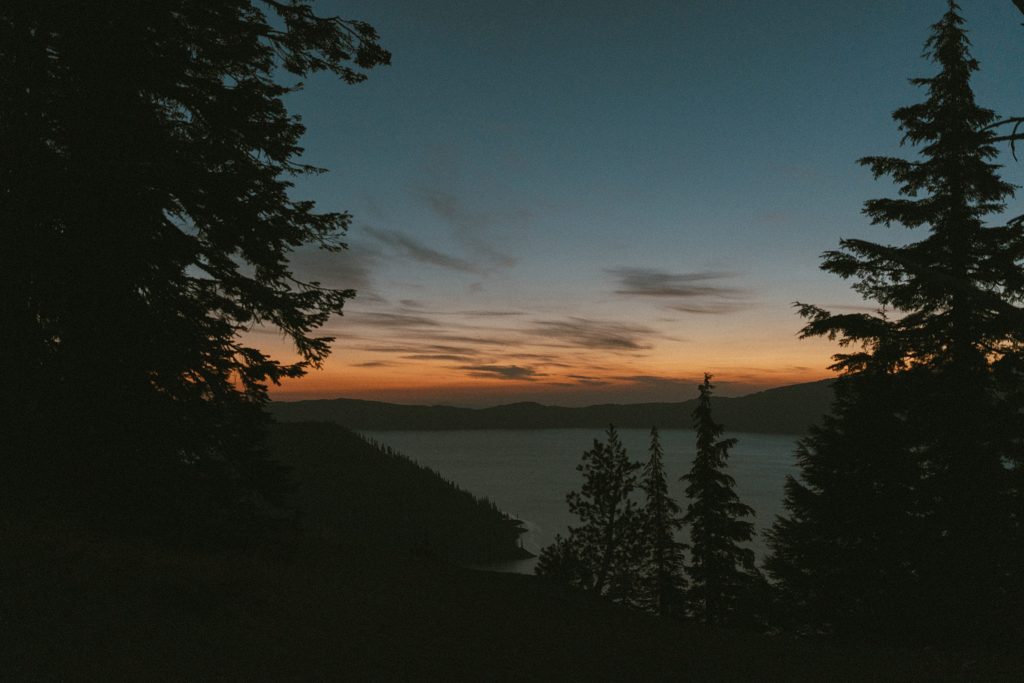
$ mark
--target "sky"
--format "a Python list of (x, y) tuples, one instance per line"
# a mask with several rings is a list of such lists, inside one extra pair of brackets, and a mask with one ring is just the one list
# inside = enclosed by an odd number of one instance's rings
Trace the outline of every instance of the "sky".
[[(274, 400), (345, 397), (408, 403), (484, 406), (528, 400), (559, 406), (692, 399), (704, 372), (713, 372), (718, 393), (727, 396), (828, 377), (835, 341), (798, 338), (802, 323), (792, 303), (813, 303), (834, 311), (873, 309), (838, 278), (819, 270), (820, 256), (845, 237), (901, 244), (924, 236), (898, 227), (872, 226), (860, 211), (866, 199), (895, 195), (894, 186), (855, 163), (866, 155), (914, 155), (903, 147), (891, 111), (925, 98), (907, 79), (936, 72), (921, 53), (930, 27), (946, 10), (945, 0), (642, 1), (331, 0), (315, 3), (318, 13), (365, 20), (376, 28), (393, 61), (354, 87), (317, 75), (286, 101), (307, 127), (303, 160), (329, 171), (296, 180), (293, 196), (316, 201), (319, 209), (352, 213), (346, 251), (340, 255), (301, 249), (292, 256), (298, 275), (359, 293), (321, 332), (337, 339), (323, 368), (271, 390)], [(962, 0), (961, 5), (981, 69), (973, 79), (977, 102), (1007, 116), (1024, 114), (1024, 18), (1010, 0)], [(295, 353), (277, 332), (255, 331), (257, 345), (286, 361)], [(1024, 185), (1024, 167), (1006, 152), (1003, 179)], [(1015, 199), (1006, 217), (1024, 211)]]

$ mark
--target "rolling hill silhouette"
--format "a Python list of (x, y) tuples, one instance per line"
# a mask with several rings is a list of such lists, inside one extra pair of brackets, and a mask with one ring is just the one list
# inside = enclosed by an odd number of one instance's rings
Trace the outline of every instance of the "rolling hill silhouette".
[[(524, 402), (479, 409), (444, 406), (406, 405), (344, 398), (288, 402), (272, 402), (268, 408), (279, 422), (314, 421), (334, 422), (356, 430), (377, 431), (402, 430), (542, 429), (557, 428), (603, 428), (610, 424), (623, 428), (691, 428), (691, 417), (697, 398), (680, 402), (623, 404), (603, 404), (584, 407), (563, 407)], [(731, 432), (802, 434), (829, 412), (832, 399), (832, 379), (771, 389), (736, 398), (715, 397), (716, 418)]]

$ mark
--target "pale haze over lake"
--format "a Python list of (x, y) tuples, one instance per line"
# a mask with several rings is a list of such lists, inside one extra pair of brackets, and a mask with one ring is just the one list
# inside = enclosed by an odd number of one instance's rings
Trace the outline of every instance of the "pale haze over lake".
[[(535, 554), (553, 541), (557, 532), (565, 536), (568, 525), (578, 523), (568, 510), (564, 495), (582, 485), (582, 475), (575, 469), (583, 452), (592, 448), (594, 438), (604, 439), (603, 431), (595, 429), (552, 429), (544, 430), (417, 431), (363, 432), (366, 436), (391, 447), (474, 494), (494, 501), (499, 508), (525, 521), (528, 531), (523, 537), (523, 547)], [(782, 510), (784, 476), (796, 473), (793, 455), (798, 435), (727, 433), (723, 436), (739, 439), (730, 453), (728, 472), (736, 479), (736, 489), (741, 499), (758, 513), (754, 523), (759, 534), (752, 545), (760, 560), (766, 551), (761, 533)], [(695, 432), (688, 430), (671, 429), (660, 432), (670, 493), (685, 510), (684, 485), (678, 478), (690, 469), (695, 449)], [(618, 431), (631, 459), (644, 462), (648, 459), (649, 430), (625, 429)], [(535, 559), (503, 565), (501, 569), (532, 573)]]

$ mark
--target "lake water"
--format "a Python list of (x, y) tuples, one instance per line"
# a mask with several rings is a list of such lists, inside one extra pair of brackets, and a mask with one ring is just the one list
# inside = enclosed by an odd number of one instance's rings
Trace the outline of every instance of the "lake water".
[[(522, 538), (524, 548), (535, 554), (578, 521), (568, 511), (564, 495), (581, 487), (582, 475), (575, 469), (582, 453), (592, 447), (594, 438), (605, 438), (599, 429), (551, 429), (547, 430), (414, 431), (364, 432), (366, 436), (389, 446), (425, 466), (430, 467), (465, 490), (495, 502), (499, 508), (524, 521), (527, 531)], [(784, 476), (796, 473), (793, 455), (798, 435), (734, 433), (725, 435), (739, 440), (730, 452), (729, 473), (736, 479), (736, 490), (742, 501), (756, 510), (755, 526), (759, 534), (751, 545), (760, 559), (766, 550), (761, 533), (782, 510)], [(660, 432), (670, 493), (685, 510), (684, 484), (678, 479), (689, 470), (695, 453), (695, 433), (689, 430), (667, 430)], [(646, 462), (648, 455), (649, 431), (641, 429), (620, 429), (619, 435), (631, 459)], [(535, 558), (488, 568), (532, 574)]]

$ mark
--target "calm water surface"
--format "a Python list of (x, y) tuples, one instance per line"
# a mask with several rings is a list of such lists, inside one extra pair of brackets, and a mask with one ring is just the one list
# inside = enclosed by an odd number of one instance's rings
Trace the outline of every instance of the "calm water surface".
[[(525, 522), (524, 547), (535, 554), (553, 541), (556, 533), (565, 535), (568, 526), (577, 523), (565, 504), (565, 493), (580, 487), (583, 477), (575, 469), (582, 453), (592, 447), (594, 439), (605, 437), (598, 429), (553, 429), (549, 430), (413, 431), (364, 432), (366, 436), (394, 448), (422, 465), (430, 467), (465, 490), (492, 500), (498, 507)], [(781, 511), (784, 476), (796, 473), (793, 454), (798, 435), (731, 433), (739, 441), (730, 453), (729, 472), (735, 479), (739, 497), (756, 511), (755, 526), (759, 533), (752, 546), (760, 559), (766, 551), (761, 534)], [(660, 433), (671, 495), (685, 508), (684, 485), (677, 479), (690, 469), (695, 449), (695, 433), (688, 430), (665, 430)], [(640, 429), (622, 429), (619, 435), (632, 460), (647, 461), (650, 432)], [(490, 568), (531, 573), (536, 560), (526, 560)]]

